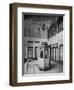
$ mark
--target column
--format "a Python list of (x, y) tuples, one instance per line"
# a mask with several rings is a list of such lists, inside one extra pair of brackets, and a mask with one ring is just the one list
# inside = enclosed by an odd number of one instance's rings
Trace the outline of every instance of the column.
[(28, 47), (26, 45), (26, 58), (28, 58), (27, 54), (28, 50)]
[(35, 58), (35, 46), (33, 46), (33, 58)]

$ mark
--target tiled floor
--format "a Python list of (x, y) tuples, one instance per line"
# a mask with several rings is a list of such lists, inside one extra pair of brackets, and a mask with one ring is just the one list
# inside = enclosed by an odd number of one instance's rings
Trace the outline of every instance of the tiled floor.
[(51, 68), (49, 70), (45, 70), (44, 72), (44, 70), (40, 70), (38, 65), (37, 62), (38, 61), (32, 61), (34, 62), (26, 63), (25, 62), (24, 69), (24, 74), (40, 74), (53, 73), (62, 73), (63, 71), (63, 65), (55, 62), (53, 61), (51, 61)]

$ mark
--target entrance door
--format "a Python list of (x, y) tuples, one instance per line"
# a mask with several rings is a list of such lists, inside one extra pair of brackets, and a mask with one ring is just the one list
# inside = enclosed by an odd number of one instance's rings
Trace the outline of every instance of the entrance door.
[(55, 48), (51, 48), (51, 59), (54, 60), (56, 59), (56, 57), (55, 53), (56, 49)]
[(28, 55), (27, 66), (26, 65), (27, 70), (27, 74), (33, 74), (34, 73), (34, 69), (33, 60), (33, 47), (28, 47)]

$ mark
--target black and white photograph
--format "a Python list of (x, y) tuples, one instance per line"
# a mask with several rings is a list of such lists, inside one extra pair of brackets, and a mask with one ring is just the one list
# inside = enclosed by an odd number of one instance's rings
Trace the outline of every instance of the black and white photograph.
[(63, 41), (63, 19), (64, 15), (60, 14), (40, 14), (36, 13), (38, 14), (30, 13), (22, 13), (22, 75), (40, 74), (48, 74), (63, 73), (63, 65), (64, 67), (63, 62), (64, 64), (63, 57), (63, 51), (64, 53), (63, 46), (64, 46)]
[(47, 84), (48, 84), (71, 83), (72, 81), (72, 7), (68, 6), (49, 5), (31, 4), (14, 3), (10, 5), (10, 85), (15, 86), (38, 85)]

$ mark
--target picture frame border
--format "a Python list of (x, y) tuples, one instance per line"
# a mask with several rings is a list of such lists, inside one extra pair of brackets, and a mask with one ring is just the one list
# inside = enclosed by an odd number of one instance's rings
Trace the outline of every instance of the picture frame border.
[[(10, 16), (9, 21), (10, 19), (9, 23), (10, 21), (9, 26), (10, 29), (9, 36), (10, 34), (9, 39), (9, 48), (10, 52), (9, 50), (10, 53), (9, 58), (10, 58), (9, 63), (9, 84), (12, 86), (25, 86), (34, 85), (38, 85), (53, 84), (61, 84), (68, 83), (72, 83), (72, 6), (68, 6), (56, 5), (50, 5), (36, 4), (21, 3), (13, 3), (9, 5), (9, 18)], [(69, 35), (70, 33), (69, 43), (70, 45), (69, 50), (70, 50), (69, 54), (70, 56), (69, 61), (70, 65), (69, 63), (70, 68), (69, 66), (70, 73), (69, 76), (70, 79), (69, 80), (65, 80), (51, 81), (45, 81), (31, 82), (24, 82), (20, 83), (22, 82), (18, 83), (17, 80), (17, 8), (20, 7), (27, 7), (32, 8), (30, 7), (35, 8), (41, 8), (45, 9), (43, 8), (50, 9), (56, 9), (65, 10), (63, 9), (71, 11), (68, 13), (70, 13), (69, 18), (70, 16), (69, 23), (70, 21)]]

